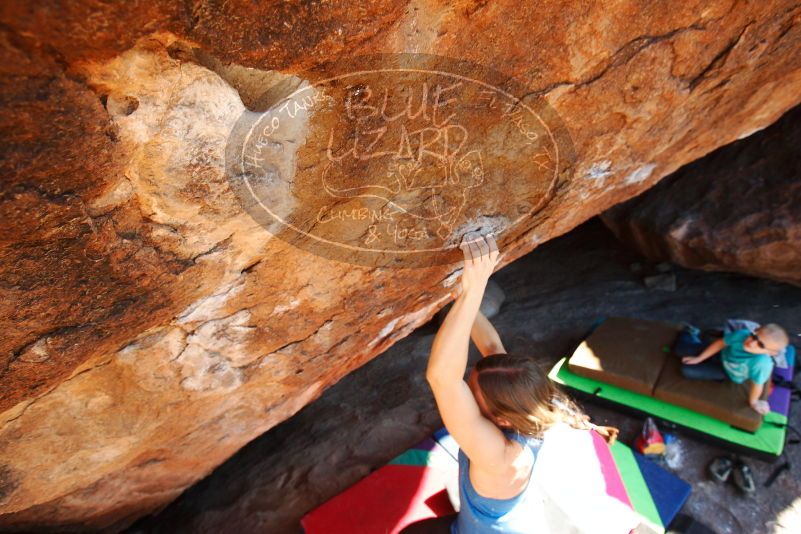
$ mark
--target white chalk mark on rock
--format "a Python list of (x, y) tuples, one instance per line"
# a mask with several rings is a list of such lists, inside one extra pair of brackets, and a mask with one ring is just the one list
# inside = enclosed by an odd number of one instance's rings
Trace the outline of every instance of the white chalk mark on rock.
[(637, 169), (631, 173), (625, 178), (624, 183), (627, 185), (638, 184), (648, 179), (652, 173), (656, 166), (656, 164), (648, 164), (644, 166)]
[(595, 187), (602, 187), (607, 177), (613, 174), (611, 168), (612, 162), (609, 160), (603, 160), (594, 163), (584, 175), (584, 178), (595, 182)]

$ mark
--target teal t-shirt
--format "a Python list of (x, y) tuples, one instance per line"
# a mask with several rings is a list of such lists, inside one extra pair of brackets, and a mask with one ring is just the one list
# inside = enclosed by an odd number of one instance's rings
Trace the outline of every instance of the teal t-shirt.
[(756, 354), (748, 352), (744, 349), (743, 344), (752, 333), (747, 329), (740, 329), (724, 335), (723, 339), (726, 345), (721, 352), (721, 357), (724, 369), (731, 380), (736, 383), (741, 383), (748, 379), (757, 384), (763, 384), (767, 382), (771, 375), (773, 368), (773, 361), (770, 355), (764, 354)]

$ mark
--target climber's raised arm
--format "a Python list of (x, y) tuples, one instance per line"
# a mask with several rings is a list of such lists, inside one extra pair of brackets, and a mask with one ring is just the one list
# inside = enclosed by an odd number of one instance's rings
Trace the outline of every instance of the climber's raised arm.
[(435, 384), (464, 382), (463, 379), (467, 364), (468, 348), (471, 330), (483, 296), (483, 288), (476, 287), (472, 289), (464, 288), (463, 292), (457, 297), (440, 327), (433, 341), (427, 369), (426, 377), (429, 383)]
[(505, 455), (507, 451), (506, 440), (499, 428), (491, 421), (484, 417), (469, 387), (463, 378), (466, 369), (470, 333), (474, 324), (488, 279), (497, 263), (499, 253), (494, 239), (490, 236), (486, 241), (482, 238), (466, 242), (462, 247), (465, 257), (465, 264), (462, 276), (462, 291), (453, 304), (433, 341), (426, 377), (431, 387), (445, 427), (471, 461), (486, 470), (500, 469), (507, 465)]

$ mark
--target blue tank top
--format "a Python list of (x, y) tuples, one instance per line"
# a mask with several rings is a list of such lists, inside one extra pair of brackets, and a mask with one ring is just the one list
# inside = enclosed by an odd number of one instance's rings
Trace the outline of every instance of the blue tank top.
[[(451, 525), (451, 534), (529, 533), (531, 529), (531, 516), (527, 514), (529, 501), (532, 496), (531, 487), (531, 476), (526, 486), (517, 496), (509, 499), (498, 499), (483, 497), (475, 491), (469, 478), (469, 460), (460, 448), (458, 453), (459, 475), (460, 509), (457, 518)], [(507, 438), (513, 439), (521, 444), (524, 451), (529, 451), (532, 456), (532, 469), (543, 440), (520, 435), (516, 432), (504, 431)]]

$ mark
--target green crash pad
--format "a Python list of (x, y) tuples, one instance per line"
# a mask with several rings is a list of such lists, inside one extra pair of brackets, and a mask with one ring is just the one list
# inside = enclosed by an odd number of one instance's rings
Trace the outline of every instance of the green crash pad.
[(782, 452), (785, 441), (787, 417), (775, 412), (769, 412), (756, 432), (750, 432), (736, 428), (725, 422), (661, 400), (589, 378), (576, 375), (568, 369), (567, 358), (563, 358), (550, 370), (549, 377), (554, 382), (576, 391), (590, 395), (602, 400), (625, 406), (632, 410), (651, 415), (680, 427), (708, 436), (722, 445), (769, 459), (775, 459)]

